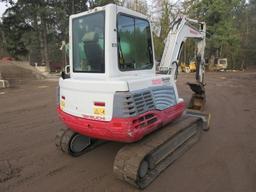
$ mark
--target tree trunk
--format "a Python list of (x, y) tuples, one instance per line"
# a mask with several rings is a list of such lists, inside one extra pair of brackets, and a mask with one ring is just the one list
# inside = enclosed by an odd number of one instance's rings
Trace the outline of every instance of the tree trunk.
[(44, 50), (43, 41), (42, 32), (40, 28), (42, 27), (40, 27), (38, 31), (38, 37), (39, 35), (38, 39), (39, 37), (40, 49), (41, 61), (41, 65), (45, 65)]
[(41, 65), (45, 63), (44, 58), (43, 41), (42, 34), (38, 23), (39, 21), (38, 22), (38, 17), (36, 14), (34, 17), (34, 28), (37, 34), (39, 42), (40, 56), (41, 63), (40, 63)]
[(50, 66), (48, 54), (48, 48), (47, 33), (47, 26), (46, 21), (44, 16), (42, 16), (41, 19), (42, 33), (43, 49), (43, 56), (45, 64), (47, 68), (47, 71), (51, 72), (50, 71)]
[(0, 33), (1, 37), (0, 38), (1, 42), (0, 43), (1, 43), (0, 48), (0, 57), (7, 56), (6, 51), (6, 40), (5, 36), (4, 31), (0, 30)]

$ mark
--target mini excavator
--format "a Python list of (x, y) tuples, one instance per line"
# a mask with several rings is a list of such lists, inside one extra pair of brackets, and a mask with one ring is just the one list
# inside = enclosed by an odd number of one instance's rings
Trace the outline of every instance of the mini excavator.
[[(165, 169), (193, 145), (197, 142), (203, 130), (208, 130), (209, 126), (210, 115), (204, 112), (205, 99), (204, 68), (204, 55), (206, 32), (206, 24), (183, 16), (178, 18), (171, 24), (171, 28), (165, 43), (165, 47), (160, 65), (156, 67), (151, 25), (146, 16), (132, 10), (112, 4), (108, 5), (70, 16), (69, 31), (69, 54), (70, 64), (63, 72), (59, 80), (57, 113), (66, 126), (59, 130), (56, 136), (56, 145), (62, 151), (72, 156), (79, 156), (94, 149), (105, 141), (114, 141), (128, 143), (119, 150), (115, 158), (113, 169), (117, 177), (139, 188), (145, 188)], [(179, 97), (176, 85), (178, 70), (179, 57), (183, 44), (187, 38), (193, 38), (197, 40), (197, 58), (195, 83), (188, 83), (193, 93), (187, 108), (183, 99)]]

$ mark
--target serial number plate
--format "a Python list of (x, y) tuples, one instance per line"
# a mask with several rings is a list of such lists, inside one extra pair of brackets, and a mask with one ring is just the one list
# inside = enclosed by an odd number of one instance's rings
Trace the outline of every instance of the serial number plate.
[(95, 115), (104, 116), (105, 114), (105, 108), (103, 107), (94, 107), (93, 110)]

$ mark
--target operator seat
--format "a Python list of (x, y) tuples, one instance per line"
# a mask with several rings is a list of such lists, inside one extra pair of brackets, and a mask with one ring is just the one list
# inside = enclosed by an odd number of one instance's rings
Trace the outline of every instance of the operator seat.
[(84, 48), (87, 58), (89, 66), (90, 65), (92, 73), (93, 72), (105, 73), (104, 57), (104, 53), (102, 49), (99, 44), (99, 34), (94, 32), (88, 32), (87, 34), (86, 32), (83, 38), (84, 44)]

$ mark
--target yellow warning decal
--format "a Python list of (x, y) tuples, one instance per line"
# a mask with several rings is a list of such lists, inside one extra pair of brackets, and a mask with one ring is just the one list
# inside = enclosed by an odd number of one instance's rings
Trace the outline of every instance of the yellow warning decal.
[(105, 107), (94, 107), (93, 110), (94, 114), (97, 115), (101, 116), (105, 116)]
[(65, 102), (66, 101), (62, 100), (60, 102), (60, 107), (61, 109), (65, 108)]

